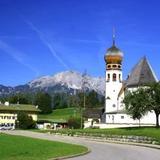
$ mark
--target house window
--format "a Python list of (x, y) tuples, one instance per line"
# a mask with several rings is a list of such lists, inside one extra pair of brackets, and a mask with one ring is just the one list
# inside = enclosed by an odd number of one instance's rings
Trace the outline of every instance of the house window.
[(114, 72), (113, 77), (113, 81), (116, 81), (116, 74)]
[(121, 119), (124, 119), (124, 116), (121, 116)]

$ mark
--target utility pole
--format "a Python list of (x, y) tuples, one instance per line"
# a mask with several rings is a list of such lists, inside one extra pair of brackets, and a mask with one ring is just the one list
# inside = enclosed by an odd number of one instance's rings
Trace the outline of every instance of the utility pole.
[(86, 69), (82, 75), (82, 86), (83, 100), (83, 108), (81, 105), (81, 130), (83, 127), (83, 111), (85, 111), (86, 103), (86, 95), (85, 90), (86, 92), (86, 87), (87, 79), (86, 78), (87, 74)]

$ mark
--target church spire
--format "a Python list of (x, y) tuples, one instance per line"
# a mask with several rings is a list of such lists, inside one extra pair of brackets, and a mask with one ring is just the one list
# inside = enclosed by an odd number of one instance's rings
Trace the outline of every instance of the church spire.
[(112, 34), (113, 46), (115, 46), (115, 28), (113, 26)]

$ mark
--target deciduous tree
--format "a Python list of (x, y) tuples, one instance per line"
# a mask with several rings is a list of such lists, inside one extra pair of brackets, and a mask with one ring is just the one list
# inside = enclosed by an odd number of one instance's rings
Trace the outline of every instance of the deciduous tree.
[(148, 87), (148, 92), (147, 92), (149, 96), (149, 109), (150, 111), (154, 111), (156, 116), (156, 127), (159, 127), (159, 123), (160, 107), (160, 83), (158, 82), (156, 83), (154, 83), (150, 84), (149, 89)]
[(127, 113), (132, 116), (133, 119), (136, 119), (140, 121), (141, 118), (147, 113), (149, 109), (148, 106), (149, 102), (148, 99), (149, 101), (148, 95), (146, 91), (146, 89), (140, 88), (137, 90), (132, 92), (128, 92), (125, 96), (124, 101)]

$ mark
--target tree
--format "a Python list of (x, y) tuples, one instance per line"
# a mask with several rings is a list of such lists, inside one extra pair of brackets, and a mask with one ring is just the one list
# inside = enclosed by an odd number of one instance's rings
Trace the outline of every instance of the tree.
[(156, 117), (156, 127), (159, 127), (159, 123), (160, 107), (160, 83), (158, 82), (159, 83), (154, 83), (150, 84), (149, 89), (148, 87), (148, 92), (147, 92), (149, 96), (148, 95), (149, 99), (149, 110), (152, 111), (152, 109), (155, 113)]
[(36, 125), (35, 120), (34, 122), (31, 116), (28, 116), (28, 114), (24, 112), (19, 112), (17, 116), (17, 127), (23, 129), (30, 129), (35, 128)]
[(97, 92), (96, 93), (93, 89), (92, 91), (90, 91), (86, 97), (86, 103), (87, 107), (96, 107), (100, 105), (100, 102)]
[[(77, 129), (82, 128), (81, 125), (81, 118), (79, 117), (70, 117), (68, 120), (68, 127), (72, 129)], [(83, 123), (83, 122), (82, 121), (82, 123)]]
[(149, 98), (147, 93), (146, 90), (147, 89), (140, 88), (138, 89), (137, 90), (132, 92), (128, 92), (125, 97), (123, 102), (125, 103), (125, 106), (128, 114), (132, 116), (133, 119), (135, 119), (139, 120), (140, 123), (140, 120), (148, 111)]
[(53, 112), (52, 111), (51, 102), (52, 104), (51, 96), (47, 93), (38, 92), (35, 97), (35, 105), (38, 105), (39, 109), (40, 109), (42, 114), (45, 114)]
[(56, 109), (67, 108), (68, 107), (68, 103), (67, 102), (69, 98), (69, 96), (68, 96), (64, 93), (56, 93), (53, 97), (53, 108)]
[(26, 94), (16, 93), (18, 94), (10, 95), (8, 98), (7, 96), (5, 101), (8, 101), (13, 104), (18, 104), (16, 103), (21, 104), (30, 104), (31, 103), (28, 97), (27, 98), (27, 94)]

